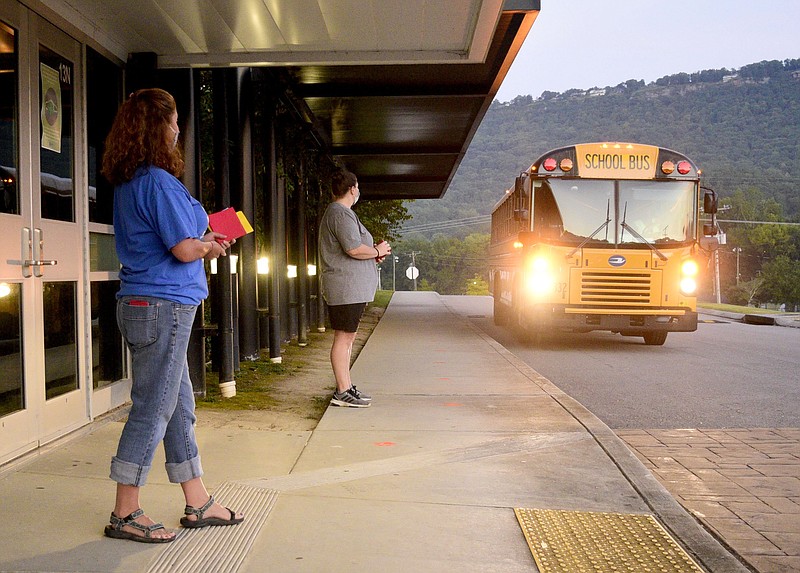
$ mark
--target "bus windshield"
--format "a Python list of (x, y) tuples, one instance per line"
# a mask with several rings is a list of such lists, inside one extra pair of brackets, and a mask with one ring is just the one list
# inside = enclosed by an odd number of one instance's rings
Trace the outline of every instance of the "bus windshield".
[(694, 239), (695, 181), (585, 180), (551, 179), (535, 184), (533, 206), (533, 231), (541, 238), (572, 244), (586, 241), (586, 245), (682, 243)]

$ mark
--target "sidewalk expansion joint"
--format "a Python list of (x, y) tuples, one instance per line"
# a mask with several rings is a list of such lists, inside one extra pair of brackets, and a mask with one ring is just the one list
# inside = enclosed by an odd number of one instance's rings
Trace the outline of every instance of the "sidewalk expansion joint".
[(533, 452), (555, 447), (560, 447), (592, 438), (584, 433), (563, 432), (544, 435), (526, 435), (486, 441), (472, 446), (464, 446), (415, 454), (404, 455), (378, 460), (356, 463), (275, 477), (241, 482), (254, 487), (265, 488), (282, 492), (295, 491), (332, 484), (348, 482), (439, 465), (469, 461), (524, 452)]

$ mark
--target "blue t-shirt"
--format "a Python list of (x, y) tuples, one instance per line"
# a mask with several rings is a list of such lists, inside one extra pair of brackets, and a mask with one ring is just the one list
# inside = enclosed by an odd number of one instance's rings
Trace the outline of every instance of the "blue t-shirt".
[(186, 188), (178, 179), (161, 168), (150, 166), (138, 169), (132, 180), (115, 187), (113, 222), (117, 254), (122, 266), (119, 275), (121, 287), (116, 296), (152, 296), (180, 303), (197, 305), (208, 296), (207, 283), (202, 259), (186, 263), (180, 261), (169, 250), (186, 238), (200, 238), (208, 227), (208, 217), (201, 204), (191, 196)]

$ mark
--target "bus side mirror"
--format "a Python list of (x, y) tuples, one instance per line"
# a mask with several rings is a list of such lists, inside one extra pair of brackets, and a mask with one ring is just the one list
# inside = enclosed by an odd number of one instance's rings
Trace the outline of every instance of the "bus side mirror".
[(714, 236), (716, 236), (718, 231), (717, 226), (712, 224), (704, 224), (703, 227), (703, 235), (707, 237)]
[(528, 247), (536, 243), (536, 237), (534, 232), (528, 231), (520, 231), (517, 236), (518, 242), (524, 247)]
[(514, 192), (517, 194), (521, 194), (523, 191), (523, 178), (521, 177), (516, 177), (515, 181), (515, 185)]
[(717, 204), (717, 200), (716, 195), (714, 191), (707, 190), (704, 195), (703, 208), (704, 213), (709, 214), (716, 214), (718, 210)]

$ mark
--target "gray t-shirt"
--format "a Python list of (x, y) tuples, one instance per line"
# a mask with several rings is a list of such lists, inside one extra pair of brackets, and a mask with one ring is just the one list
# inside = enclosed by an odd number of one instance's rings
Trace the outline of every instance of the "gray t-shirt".
[(346, 252), (363, 244), (373, 246), (373, 237), (361, 223), (354, 211), (339, 203), (333, 201), (327, 208), (322, 218), (319, 230), (319, 248), (321, 264), (322, 295), (328, 305), (343, 305), (374, 301), (378, 277), (375, 259), (360, 260), (349, 256)]

